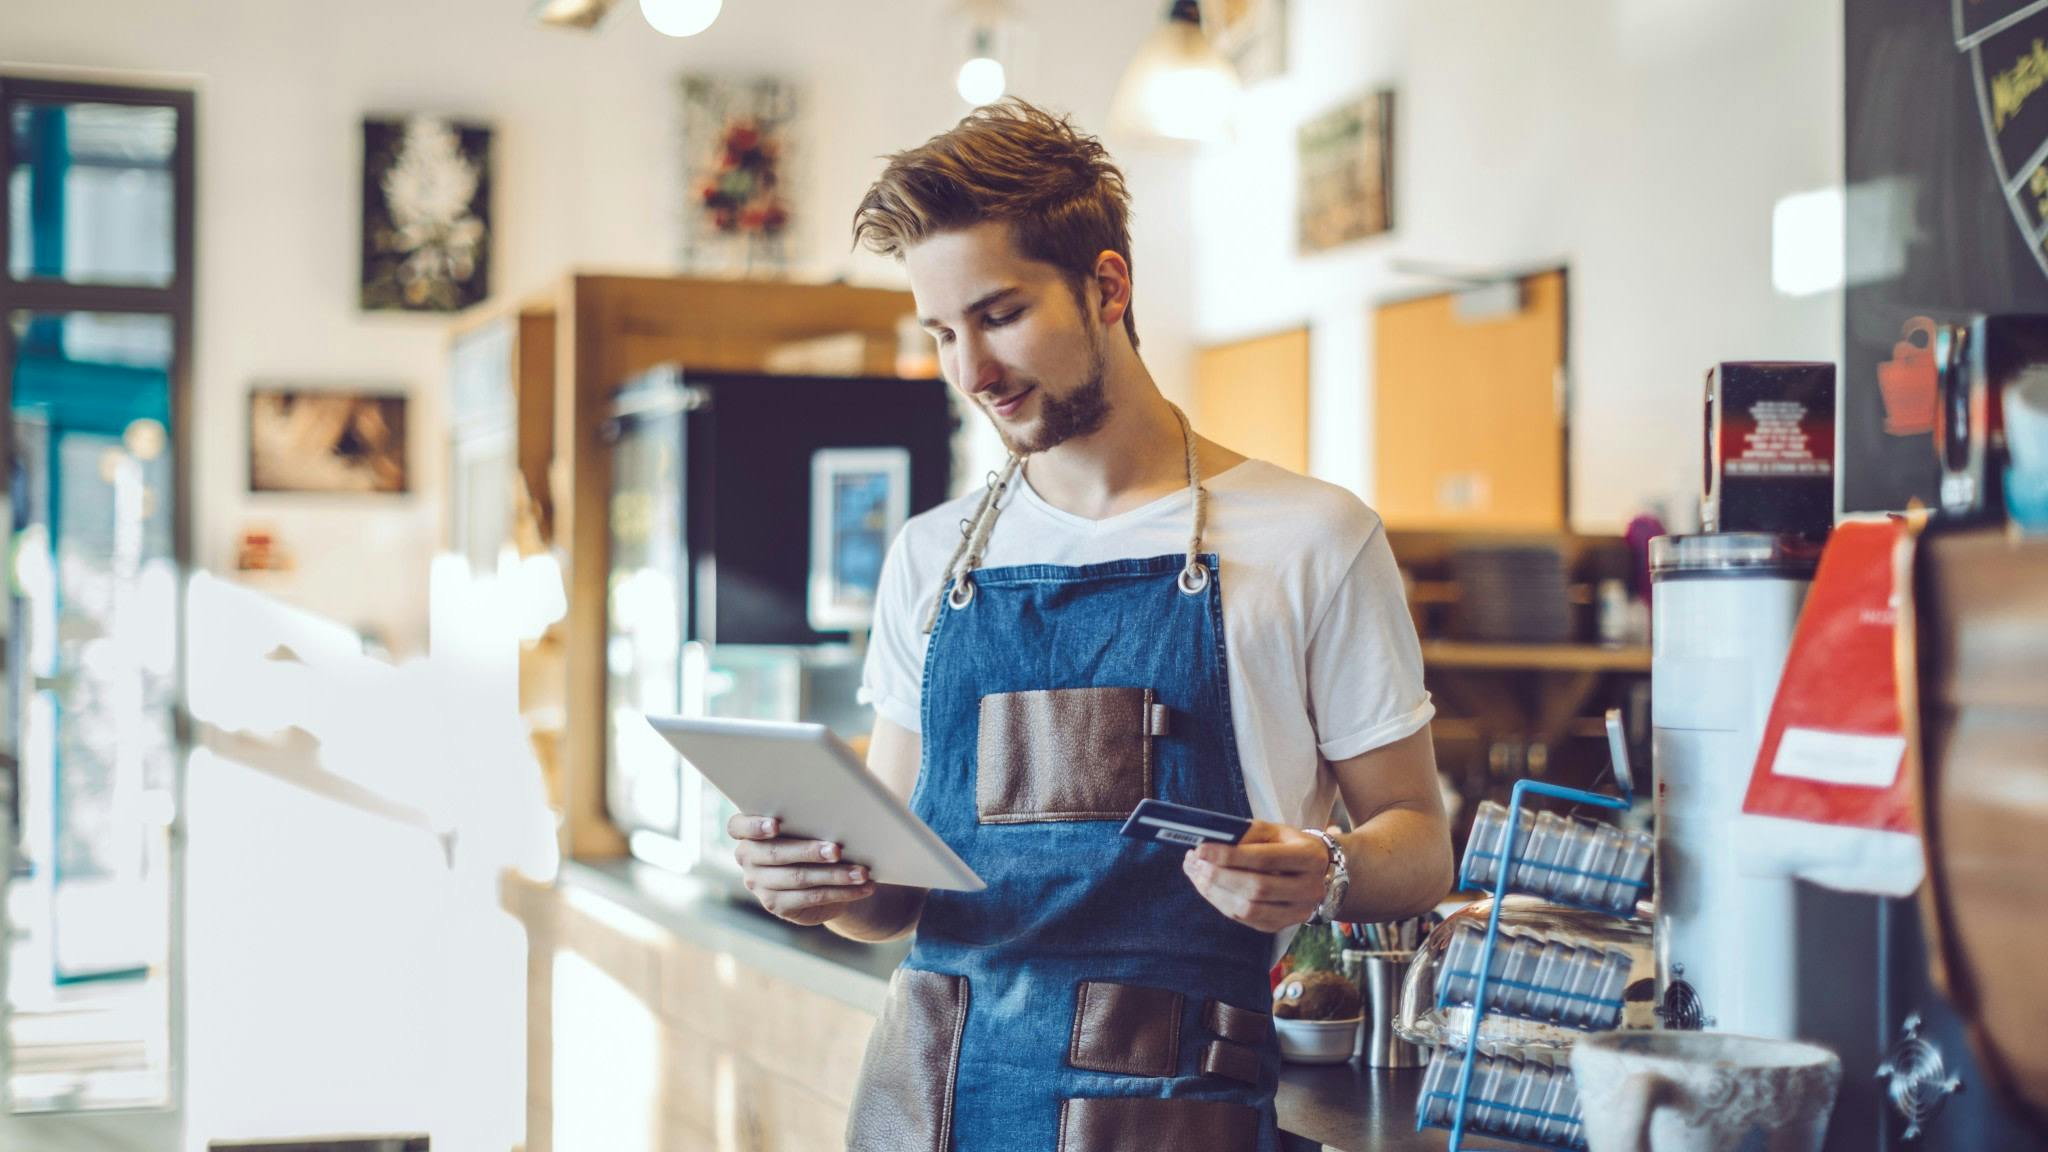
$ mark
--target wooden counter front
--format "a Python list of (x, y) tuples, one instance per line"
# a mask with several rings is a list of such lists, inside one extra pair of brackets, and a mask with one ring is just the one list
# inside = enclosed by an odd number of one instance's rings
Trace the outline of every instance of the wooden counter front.
[[(507, 876), (501, 899), (529, 933), (527, 1152), (639, 1152), (829, 1152), (840, 1147), (867, 1036), (906, 944), (866, 946), (782, 923), (734, 903), (715, 886), (623, 861), (568, 865), (553, 885)], [(1414, 1107), (1422, 1070), (1381, 1071), (1345, 1064), (1332, 1067), (1284, 1067), (1276, 1102), (1288, 1152), (1439, 1152), (1448, 1145), (1445, 1132), (1416, 1132)], [(1509, 1147), (1472, 1140), (1472, 1149)]]

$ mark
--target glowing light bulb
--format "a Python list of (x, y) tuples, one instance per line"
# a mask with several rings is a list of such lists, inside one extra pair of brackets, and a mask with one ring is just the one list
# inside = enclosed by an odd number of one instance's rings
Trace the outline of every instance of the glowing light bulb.
[(1005, 70), (1000, 62), (990, 57), (982, 56), (967, 60), (960, 68), (957, 78), (957, 88), (962, 99), (976, 107), (994, 102), (1004, 95), (1006, 88)]
[(680, 38), (696, 35), (708, 29), (721, 12), (722, 0), (640, 0), (641, 11), (648, 23), (658, 31), (668, 36)]

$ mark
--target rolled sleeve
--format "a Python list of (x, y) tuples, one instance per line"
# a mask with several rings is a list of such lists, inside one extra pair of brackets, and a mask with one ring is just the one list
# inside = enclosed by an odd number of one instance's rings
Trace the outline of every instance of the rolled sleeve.
[(1328, 762), (1348, 759), (1405, 738), (1425, 728), (1436, 712), (1424, 684), (1420, 646), (1407, 605), (1402, 582), (1383, 528), (1375, 525), (1313, 628), (1307, 653), (1309, 693), (1319, 752)]

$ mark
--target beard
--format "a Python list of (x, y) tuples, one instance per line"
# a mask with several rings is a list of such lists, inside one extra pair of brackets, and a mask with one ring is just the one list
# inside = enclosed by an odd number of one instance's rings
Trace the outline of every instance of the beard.
[(1106, 355), (1100, 331), (1092, 331), (1089, 366), (1081, 384), (1062, 395), (1055, 395), (1039, 384), (1040, 416), (1036, 423), (1013, 434), (991, 412), (991, 419), (999, 436), (1009, 451), (1020, 456), (1047, 451), (1069, 440), (1090, 435), (1103, 427), (1111, 412), (1106, 392)]

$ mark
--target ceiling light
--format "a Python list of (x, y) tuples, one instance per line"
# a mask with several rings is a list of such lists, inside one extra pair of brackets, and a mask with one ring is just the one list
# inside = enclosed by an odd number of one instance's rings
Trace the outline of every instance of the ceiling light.
[(616, 4), (619, 0), (538, 0), (531, 11), (534, 18), (544, 24), (588, 30), (594, 28)]
[(1226, 135), (1240, 85), (1234, 67), (1211, 45), (1201, 28), (1198, 0), (1173, 0), (1165, 21), (1142, 45), (1119, 83), (1112, 111), (1112, 124), (1120, 130), (1138, 135), (1178, 140), (1215, 141)]
[(1006, 76), (1001, 63), (990, 57), (978, 57), (966, 61), (959, 71), (957, 78), (958, 91), (963, 100), (977, 107), (998, 101), (1006, 92)]
[(960, 36), (965, 43), (964, 61), (956, 73), (956, 89), (961, 99), (971, 106), (978, 107), (998, 101), (1008, 92), (1010, 80), (1006, 64), (1009, 54), (1013, 16), (1010, 0), (956, 0), (952, 6), (950, 35)]
[(957, 88), (962, 100), (977, 107), (998, 101), (1006, 92), (1006, 74), (1003, 66), (994, 54), (991, 34), (986, 28), (977, 30), (972, 50), (975, 54), (961, 66), (957, 75)]
[(720, 13), (723, 0), (640, 0), (641, 12), (650, 25), (663, 34), (678, 38), (696, 35), (710, 27)]

